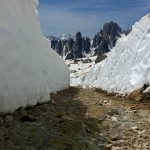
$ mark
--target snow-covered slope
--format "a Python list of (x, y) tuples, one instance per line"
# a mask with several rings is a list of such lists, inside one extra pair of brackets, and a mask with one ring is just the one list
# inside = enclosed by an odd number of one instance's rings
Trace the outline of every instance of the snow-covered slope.
[(38, 4), (38, 0), (0, 0), (0, 112), (14, 111), (16, 109), (21, 106), (32, 105), (36, 104), (38, 102), (42, 102), (46, 101), (50, 99), (50, 92), (55, 92), (69, 86), (69, 71), (64, 62), (54, 51), (50, 49), (50, 46), (47, 40), (43, 38), (40, 29), (40, 24), (38, 19), (36, 7)]
[(93, 67), (92, 68), (90, 72), (80, 78), (73, 81), (74, 85), (84, 85), (98, 87), (103, 89), (109, 92), (116, 92), (120, 94), (131, 93), (131, 92), (140, 88), (145, 84), (150, 83), (150, 14), (148, 14), (133, 26), (132, 31), (128, 36), (122, 36), (117, 42), (116, 46), (111, 51), (108, 55), (107, 59)]
[[(68, 65), (70, 72), (70, 85), (73, 86), (79, 85), (79, 83), (82, 83), (82, 78), (86, 73), (90, 71), (92, 66), (95, 65), (95, 59), (98, 57), (96, 56), (92, 57), (86, 58), (77, 59), (77, 61), (71, 60), (66, 60), (66, 64)], [(85, 63), (84, 61), (88, 60), (89, 59), (90, 61)]]

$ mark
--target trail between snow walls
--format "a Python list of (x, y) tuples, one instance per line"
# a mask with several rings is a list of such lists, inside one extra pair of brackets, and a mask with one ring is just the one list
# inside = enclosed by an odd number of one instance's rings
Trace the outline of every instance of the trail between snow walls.
[(150, 103), (145, 102), (141, 103), (133, 101), (120, 97), (109, 95), (97, 89), (85, 89), (78, 87), (75, 88), (70, 88), (52, 95), (51, 96), (51, 100), (50, 102), (33, 107), (21, 108), (12, 114), (2, 115), (0, 117), (0, 150), (150, 150)]

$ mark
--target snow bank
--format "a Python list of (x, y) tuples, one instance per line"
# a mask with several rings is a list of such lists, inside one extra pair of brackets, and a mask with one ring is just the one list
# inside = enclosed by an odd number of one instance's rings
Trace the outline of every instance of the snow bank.
[(55, 92), (59, 90), (63, 89), (69, 86), (69, 71), (64, 62), (54, 51), (50, 49), (50, 46), (47, 40), (43, 38), (40, 29), (40, 24), (38, 19), (37, 12), (36, 8), (38, 4), (38, 0), (0, 0), (0, 112), (14, 111), (16, 109), (21, 106), (32, 105), (36, 104), (38, 102), (42, 102), (46, 101), (50, 99), (50, 92)]
[(128, 36), (123, 36), (118, 40), (116, 45), (108, 55), (107, 59), (91, 68), (91, 71), (81, 78), (80, 79), (76, 79), (76, 85), (84, 85), (96, 87), (101, 88), (109, 92), (116, 92), (120, 94), (123, 94), (130, 93), (140, 88), (146, 83), (150, 83), (150, 14), (144, 17), (138, 22), (133, 26), (132, 31)]

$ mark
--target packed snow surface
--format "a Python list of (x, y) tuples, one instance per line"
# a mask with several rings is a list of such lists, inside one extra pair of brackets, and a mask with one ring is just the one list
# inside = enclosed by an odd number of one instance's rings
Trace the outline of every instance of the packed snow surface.
[(0, 112), (5, 112), (9, 111), (11, 112), (18, 108), (22, 106), (33, 105), (39, 102), (43, 102), (49, 100), (51, 92), (55, 92), (69, 86), (69, 71), (64, 62), (54, 51), (50, 49), (50, 46), (47, 40), (43, 38), (40, 29), (40, 24), (39, 22), (36, 8), (38, 4), (38, 0), (0, 0)]
[(107, 56), (108, 56), (104, 61), (99, 63), (92, 67), (90, 71), (84, 75), (80, 76), (80, 77), (75, 79), (71, 79), (72, 86), (73, 85), (82, 85), (100, 88), (109, 92), (115, 92), (121, 94), (128, 94), (135, 90), (139, 89), (140, 88), (144, 86), (142, 85), (149, 83), (150, 85), (150, 14), (149, 14), (144, 17), (132, 27), (132, 32), (127, 36), (122, 35), (122, 36), (123, 37), (118, 40), (116, 45)]
[(98, 57), (96, 56), (92, 56), (94, 57), (89, 57), (88, 59), (92, 60), (90, 61), (92, 62), (84, 63), (82, 62), (87, 59), (88, 58), (86, 58), (79, 59), (75, 62), (74, 60), (66, 60), (66, 64), (68, 65), (70, 72), (70, 85), (73, 86), (77, 86), (81, 84), (82, 84), (83, 78), (86, 73), (88, 73), (95, 64), (95, 59)]

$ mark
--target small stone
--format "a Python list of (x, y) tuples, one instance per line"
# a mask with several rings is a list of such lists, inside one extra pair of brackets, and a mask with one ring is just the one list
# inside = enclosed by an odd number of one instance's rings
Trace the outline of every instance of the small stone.
[(137, 126), (133, 126), (132, 128), (131, 126), (131, 130), (137, 130), (139, 128)]
[(90, 139), (93, 141), (96, 141), (96, 139), (94, 138)]
[(88, 117), (89, 115), (88, 111), (86, 114), (85, 112), (85, 116)]
[(118, 119), (117, 118), (113, 116), (112, 118), (111, 118), (113, 122), (118, 122)]
[(117, 115), (119, 115), (120, 114), (118, 110), (119, 109), (111, 109), (107, 114), (112, 116)]
[(138, 113), (138, 111), (137, 110), (133, 110), (133, 113)]
[(98, 146), (101, 147), (105, 147), (105, 144), (101, 143), (99, 143)]
[(120, 145), (126, 142), (123, 140), (118, 140), (117, 142), (116, 140), (116, 145)]
[(113, 146), (111, 149), (112, 150), (120, 150), (120, 147), (116, 146), (118, 147)]
[(105, 99), (104, 102), (106, 105), (108, 103)]
[(103, 137), (105, 135), (103, 133), (99, 133), (99, 136)]
[(104, 147), (106, 148), (110, 148), (114, 145), (113, 144), (109, 144)]
[(32, 115), (26, 115), (22, 117), (19, 119), (23, 122), (30, 121), (28, 122), (33, 122), (37, 121), (37, 118)]
[(111, 141), (116, 141), (120, 139), (120, 138), (122, 138), (117, 135), (112, 135), (110, 138)]
[(98, 121), (99, 125), (100, 124), (106, 119), (104, 118), (99, 118)]
[(128, 118), (125, 116), (123, 116), (123, 119), (124, 121), (128, 121)]
[(138, 131), (138, 134), (141, 135), (145, 133), (145, 130), (141, 131)]
[(87, 133), (91, 133), (91, 132), (90, 128), (86, 127), (85, 130)]

